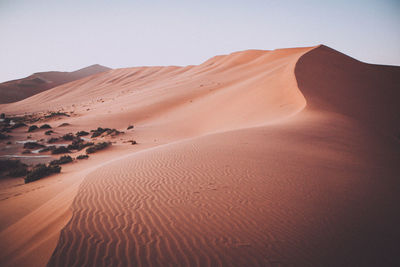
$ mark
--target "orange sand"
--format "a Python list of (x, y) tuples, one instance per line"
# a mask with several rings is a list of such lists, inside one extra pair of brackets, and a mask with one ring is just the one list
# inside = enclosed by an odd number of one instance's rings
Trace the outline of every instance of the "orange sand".
[[(62, 173), (27, 185), (1, 188), (0, 251), (1, 266), (115, 266), (274, 266), (278, 265), (315, 266), (394, 266), (397, 262), (400, 214), (397, 207), (400, 197), (399, 176), (400, 144), (396, 136), (399, 125), (400, 68), (364, 64), (324, 46), (261, 51), (250, 50), (212, 58), (199, 66), (177, 67), (147, 67), (112, 70), (62, 85), (19, 102), (0, 106), (2, 112), (14, 114), (52, 110), (74, 111), (77, 115), (57, 121), (72, 123), (67, 130), (93, 129), (98, 126), (126, 129), (129, 124), (135, 124), (135, 130), (117, 138), (117, 143), (110, 149), (93, 156), (88, 161), (66, 165)], [(136, 146), (125, 145), (123, 141), (134, 138), (140, 143)]]

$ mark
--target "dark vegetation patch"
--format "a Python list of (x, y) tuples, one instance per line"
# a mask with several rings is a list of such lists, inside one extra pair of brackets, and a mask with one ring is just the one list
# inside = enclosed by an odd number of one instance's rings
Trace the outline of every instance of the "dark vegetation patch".
[(22, 154), (31, 154), (31, 151), (29, 149), (25, 149), (27, 150), (22, 151)]
[(35, 125), (31, 125), (30, 127), (29, 125), (28, 132), (32, 132), (38, 129), (39, 128)]
[(100, 150), (102, 150), (106, 148), (112, 144), (109, 142), (100, 142), (102, 143), (98, 143), (86, 149), (86, 153), (89, 154), (94, 153)]
[(27, 125), (25, 123), (21, 122), (18, 122), (11, 126), (12, 129), (14, 129), (22, 127), (26, 127)]
[(89, 155), (81, 155), (77, 156), (77, 158), (78, 160), (87, 159), (89, 158)]
[(34, 149), (41, 148), (45, 147), (45, 146), (36, 142), (28, 142), (24, 144), (23, 147), (23, 148), (28, 149)]
[(84, 142), (84, 140), (78, 137), (79, 138), (74, 139), (71, 145), (70, 144), (67, 148), (71, 150), (77, 150), (79, 151), (89, 146), (91, 146), (95, 144), (92, 142)]
[(50, 144), (54, 143), (60, 140), (58, 139), (60, 138), (51, 137), (53, 138), (48, 139), (48, 141), (46, 141)]
[(71, 116), (66, 113), (62, 112), (51, 112), (50, 114), (46, 115), (45, 114), (45, 118), (50, 118), (60, 116), (64, 116), (69, 117)]
[(70, 150), (66, 147), (62, 146), (58, 146), (60, 147), (57, 147), (52, 150), (51, 151), (52, 154), (61, 154), (70, 153)]
[(50, 135), (55, 132), (53, 130), (49, 130), (45, 132), (45, 135)]
[(80, 137), (81, 136), (85, 136), (89, 135), (89, 132), (84, 131), (80, 131), (76, 133), (76, 136)]
[(73, 160), (73, 158), (72, 157), (68, 155), (63, 155), (65, 156), (61, 156), (58, 160), (54, 160), (49, 163), (49, 165), (60, 165), (72, 162)]
[(61, 166), (57, 165), (53, 165), (37, 164), (32, 170), (28, 172), (27, 176), (25, 178), (25, 183), (27, 183), (35, 181), (55, 173), (60, 173), (61, 169)]
[(68, 126), (71, 124), (67, 123), (63, 123), (57, 127), (63, 127)]
[(63, 140), (70, 141), (74, 140), (74, 135), (71, 133), (69, 133), (62, 136), (62, 138)]
[(112, 136), (118, 135), (122, 133), (124, 133), (114, 129), (98, 127), (96, 130), (91, 130), (92, 134), (91, 138), (97, 137), (105, 133), (108, 135), (114, 135)]
[(48, 146), (40, 150), (39, 149), (39, 153), (48, 152), (48, 151), (52, 151), (57, 148), (55, 147), (57, 146), (52, 145), (54, 146)]
[(0, 140), (4, 140), (10, 138), (11, 136), (7, 134), (0, 133)]
[(127, 130), (133, 129), (134, 127), (135, 126), (132, 125), (128, 126)]
[(52, 127), (48, 124), (42, 124), (44, 125), (40, 126), (40, 129), (51, 129)]
[(26, 175), (28, 170), (27, 168), (28, 166), (19, 160), (4, 159), (0, 160), (0, 173), (5, 175), (7, 176), (16, 177), (20, 177)]

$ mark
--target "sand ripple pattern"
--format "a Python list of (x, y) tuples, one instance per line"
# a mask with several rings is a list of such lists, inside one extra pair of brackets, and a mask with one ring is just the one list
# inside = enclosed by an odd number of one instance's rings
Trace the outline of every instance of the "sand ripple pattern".
[[(340, 170), (348, 168), (349, 160), (320, 159), (317, 165), (311, 159), (313, 154), (297, 148), (298, 153), (283, 153), (279, 142), (271, 143), (259, 129), (257, 134), (246, 133), (233, 137), (228, 134), (170, 145), (134, 154), (101, 167), (86, 177), (72, 205), (73, 215), (70, 221), (62, 231), (59, 242), (47, 266), (293, 266), (330, 266), (331, 260), (338, 260), (342, 267), (350, 264), (342, 261), (348, 259), (348, 252), (354, 247), (362, 248), (364, 242), (358, 239), (356, 244), (352, 243), (352, 234), (364, 237), (363, 221), (374, 221), (365, 214), (360, 198), (371, 199), (368, 195), (351, 190), (359, 177), (363, 177), (370, 171), (363, 165), (357, 173), (337, 174)], [(318, 168), (314, 166), (326, 166), (338, 171), (326, 174), (325, 167)], [(304, 159), (296, 165), (298, 156)], [(348, 210), (349, 203), (356, 209)], [(348, 178), (338, 181), (340, 176)], [(367, 226), (366, 233), (372, 228)]]

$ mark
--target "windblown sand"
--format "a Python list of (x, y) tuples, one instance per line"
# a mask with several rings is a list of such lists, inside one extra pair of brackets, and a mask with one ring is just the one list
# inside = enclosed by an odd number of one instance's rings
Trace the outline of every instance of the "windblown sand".
[(61, 174), (26, 185), (0, 187), (0, 262), (2, 266), (152, 266), (395, 266), (398, 262), (400, 213), (398, 207), (400, 200), (400, 143), (397, 137), (400, 124), (400, 68), (365, 64), (324, 46), (268, 51), (250, 50), (212, 58), (201, 65), (184, 67), (146, 67), (112, 70), (63, 85), (15, 103), (0, 106), (2, 112), (16, 114), (54, 110), (73, 111), (77, 115), (56, 122), (70, 122), (69, 130), (93, 129), (99, 126), (123, 129), (133, 123), (134, 131), (126, 135), (140, 142), (137, 146), (124, 145), (122, 138), (110, 149), (93, 156), (88, 161), (66, 165)]

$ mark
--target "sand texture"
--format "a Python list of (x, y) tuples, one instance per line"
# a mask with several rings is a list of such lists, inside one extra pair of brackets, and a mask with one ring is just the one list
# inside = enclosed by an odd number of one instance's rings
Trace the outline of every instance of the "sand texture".
[(360, 62), (325, 46), (283, 49), (271, 51), (249, 50), (212, 58), (200, 65), (183, 67), (142, 67), (112, 70), (65, 84), (12, 104), (0, 105), (2, 112), (17, 114), (53, 110), (72, 111), (76, 115), (56, 121), (71, 123), (70, 130), (104, 126), (122, 129), (131, 124), (135, 124), (134, 132), (126, 134), (138, 140), (138, 146), (123, 145), (123, 137), (109, 150), (102, 152), (85, 162), (68, 165), (62, 173), (33, 183), (24, 190), (19, 187), (0, 187), (0, 211), (9, 216), (0, 219), (0, 261), (2, 266), (151, 266), (395, 266), (399, 264), (400, 213), (398, 207), (400, 200), (400, 143), (398, 138), (400, 123), (400, 67), (372, 65)]

